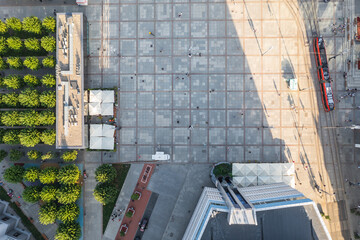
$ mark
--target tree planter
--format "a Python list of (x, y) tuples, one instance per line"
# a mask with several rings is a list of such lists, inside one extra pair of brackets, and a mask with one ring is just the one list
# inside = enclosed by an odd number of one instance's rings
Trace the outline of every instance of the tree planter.
[(134, 200), (140, 200), (141, 198), (141, 193), (137, 191), (136, 191), (132, 194), (131, 199)]
[(125, 215), (125, 216), (130, 218), (134, 216), (133, 215), (135, 214), (135, 209), (132, 207), (130, 207), (127, 211)]
[(128, 230), (128, 226), (125, 224), (123, 224), (120, 229), (120, 236), (125, 236)]

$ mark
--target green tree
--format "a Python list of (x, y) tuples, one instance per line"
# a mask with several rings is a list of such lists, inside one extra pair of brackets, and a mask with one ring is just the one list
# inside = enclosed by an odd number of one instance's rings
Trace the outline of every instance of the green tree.
[(14, 165), (11, 167), (6, 169), (3, 176), (4, 176), (5, 181), (12, 183), (17, 183), (21, 182), (23, 178), (24, 172), (25, 171), (23, 167), (18, 165)]
[(24, 129), (22, 130), (21, 130), (18, 136), (21, 144), (26, 147), (33, 147), (36, 145), (40, 143), (40, 133), (38, 130), (34, 129)]
[(3, 143), (7, 144), (16, 145), (14, 144), (19, 144), (20, 142), (18, 136), (18, 130), (10, 130), (6, 131), (3, 135), (2, 139)]
[(56, 199), (56, 193), (58, 188), (55, 186), (49, 185), (47, 185), (43, 187), (41, 193), (40, 192), (40, 197), (43, 201), (48, 202), (52, 201)]
[(34, 203), (40, 200), (40, 197), (41, 187), (37, 186), (29, 186), (31, 187), (26, 187), (24, 191), (23, 192), (22, 196), (24, 200), (30, 203)]
[(55, 223), (57, 215), (58, 208), (56, 204), (57, 203), (51, 202), (40, 207), (39, 214), (39, 220), (41, 224), (46, 225)]
[(14, 162), (19, 160), (24, 156), (24, 152), (21, 151), (16, 149), (11, 149), (10, 152), (10, 161), (14, 161)]
[(12, 17), (13, 18), (6, 19), (6, 23), (8, 27), (9, 28), (15, 31), (17, 31), (17, 32), (22, 30), (22, 24), (20, 20), (18, 18)]
[(53, 125), (55, 122), (56, 118), (54, 112), (49, 110), (45, 110), (47, 111), (41, 111), (39, 117), (39, 124), (42, 125)]
[(117, 174), (116, 170), (112, 165), (108, 164), (103, 164), (97, 168), (95, 172), (95, 177), (98, 182), (103, 183), (107, 182), (111, 182), (116, 178)]
[(78, 151), (76, 150), (71, 150), (73, 151), (68, 151), (62, 154), (61, 158), (66, 162), (75, 161), (77, 159)]
[(19, 125), (25, 126), (34, 127), (39, 125), (39, 113), (34, 110), (30, 110), (28, 111), (23, 111), (19, 113)]
[(30, 86), (33, 87), (39, 86), (41, 82), (40, 81), (36, 76), (28, 74), (29, 75), (25, 75), (23, 78), (24, 83), (25, 83)]
[(2, 37), (0, 37), (0, 54), (3, 55), (8, 51), (7, 42), (6, 43), (6, 38)]
[(37, 167), (30, 167), (26, 169), (24, 175), (24, 180), (30, 182), (34, 182), (39, 179), (40, 169)]
[(39, 51), (41, 48), (40, 41), (38, 39), (34, 38), (27, 38), (29, 39), (25, 39), (24, 44), (25, 48), (30, 51)]
[(0, 152), (0, 162), (5, 159), (8, 155), (8, 152), (4, 150), (1, 149)]
[(53, 129), (48, 129), (50, 130), (46, 130), (42, 132), (40, 138), (43, 143), (47, 145), (54, 145), (56, 140), (56, 131)]
[(46, 108), (54, 108), (56, 105), (56, 96), (55, 91), (45, 91), (43, 92), (42, 92), (39, 99), (42, 106)]
[(8, 26), (4, 22), (0, 20), (0, 34), (3, 34), (7, 33), (8, 29)]
[(56, 85), (56, 81), (54, 75), (50, 74), (46, 74), (48, 75), (44, 75), (41, 79), (42, 84), (48, 86), (48, 87), (52, 87)]
[(31, 150), (27, 152), (27, 155), (30, 160), (36, 160), (40, 158), (41, 156), (41, 152), (36, 150)]
[(49, 16), (45, 18), (44, 18), (42, 22), (42, 24), (43, 28), (49, 32), (54, 33), (55, 31), (56, 25), (56, 21), (54, 17)]
[(20, 76), (16, 75), (9, 75), (5, 77), (3, 83), (6, 87), (14, 89), (18, 89), (21, 88), (22, 84), (22, 80)]
[(109, 203), (114, 202), (117, 197), (118, 193), (118, 192), (116, 188), (113, 184), (107, 183), (98, 183), (95, 188), (93, 194), (95, 199), (103, 205), (105, 205)]
[(18, 99), (18, 94), (14, 92), (12, 93), (10, 93), (2, 95), (2, 102), (6, 105), (10, 107), (17, 107), (18, 105), (19, 100)]
[(81, 235), (81, 229), (79, 223), (75, 222), (72, 222), (68, 223), (60, 223), (55, 236), (55, 240), (76, 240), (80, 239)]
[(5, 60), (1, 57), (0, 58), (0, 70), (4, 70), (8, 68), (8, 66)]
[(58, 189), (56, 193), (56, 197), (59, 203), (63, 204), (67, 204), (74, 203), (80, 196), (81, 191), (81, 187), (79, 185), (75, 184), (72, 184), (68, 185), (63, 185)]
[(26, 17), (24, 18), (22, 24), (24, 32), (25, 31), (36, 34), (40, 34), (42, 30), (42, 24), (40, 20), (37, 17), (33, 16), (29, 16), (31, 17)]
[(18, 37), (10, 37), (6, 39), (8, 47), (8, 48), (16, 51), (19, 51), (23, 49), (23, 44), (22, 40)]
[(49, 52), (53, 52), (56, 48), (56, 41), (54, 37), (50, 36), (45, 36), (41, 38), (41, 45), (45, 50)]
[(7, 112), (3, 112), (1, 116), (1, 122), (6, 126), (11, 126), (11, 127), (15, 126), (19, 124), (19, 115), (17, 111), (5, 111)]
[(57, 178), (60, 183), (63, 184), (73, 184), (77, 182), (80, 176), (80, 171), (78, 167), (74, 164), (70, 164), (72, 165), (67, 165), (60, 168)]
[(23, 68), (23, 63), (20, 57), (8, 57), (6, 63), (7, 61), (7, 63), (11, 69), (15, 69), (19, 70)]
[(54, 56), (49, 56), (45, 58), (42, 61), (42, 65), (45, 67), (50, 68), (54, 68), (56, 63)]
[(49, 167), (42, 170), (39, 175), (39, 179), (42, 184), (51, 184), (55, 183), (57, 177), (58, 171), (58, 169), (54, 167)]
[[(41, 158), (43, 161), (48, 160), (54, 159), (55, 157), (55, 153), (51, 151), (48, 152), (41, 156)], [(57, 172), (56, 173), (57, 175)]]
[(40, 60), (36, 57), (26, 57), (26, 58), (23, 63), (25, 67), (26, 67), (31, 70), (37, 70), (41, 67)]
[(75, 221), (78, 217), (80, 213), (80, 209), (78, 205), (74, 203), (70, 203), (72, 204), (68, 204), (60, 206), (59, 211), (58, 209), (58, 214), (57, 218), (61, 221), (65, 223)]
[(22, 106), (27, 107), (38, 107), (40, 104), (39, 98), (39, 94), (37, 90), (33, 90), (29, 88), (27, 88), (19, 94), (19, 102)]

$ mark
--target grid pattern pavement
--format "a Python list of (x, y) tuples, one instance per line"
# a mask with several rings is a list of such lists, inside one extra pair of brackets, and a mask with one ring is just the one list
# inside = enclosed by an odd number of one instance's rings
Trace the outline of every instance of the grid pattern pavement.
[[(193, 2), (181, 1), (114, 1), (102, 4), (102, 19), (89, 20), (89, 29), (88, 48), (89, 52), (87, 76), (89, 87), (119, 87), (118, 123), (121, 127), (118, 137), (117, 159), (121, 162), (148, 161), (157, 149), (171, 154), (172, 163), (193, 162), (201, 163), (225, 161), (233, 162), (254, 161), (276, 162), (299, 159), (300, 143), (310, 148), (313, 143), (311, 136), (313, 125), (309, 102), (309, 90), (290, 92), (284, 79), (297, 77), (301, 88), (308, 89), (302, 57), (303, 53), (298, 45), (299, 31), (293, 16), (282, 1), (248, 1), (244, 2), (206, 1)], [(299, 130), (296, 126), (308, 126)], [(98, 34), (100, 28), (102, 35)]]

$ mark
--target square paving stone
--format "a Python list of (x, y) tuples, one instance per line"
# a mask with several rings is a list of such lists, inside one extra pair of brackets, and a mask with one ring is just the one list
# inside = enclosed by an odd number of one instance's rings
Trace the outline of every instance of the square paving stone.
[(207, 127), (209, 125), (208, 120), (208, 111), (206, 110), (192, 110), (191, 113), (191, 124), (197, 127)]
[(176, 146), (174, 147), (173, 162), (180, 163), (188, 162), (190, 157), (189, 154), (189, 147), (185, 146)]
[(172, 102), (172, 96), (171, 92), (157, 92), (156, 95), (156, 106), (154, 106), (158, 109), (167, 109), (171, 108)]
[(225, 108), (225, 92), (213, 92), (209, 93), (209, 107), (212, 108)]
[(208, 92), (192, 92), (191, 95), (191, 108), (196, 109), (201, 109), (208, 108)]
[(156, 128), (155, 133), (156, 131), (156, 144), (163, 144), (167, 145), (168, 144), (172, 144), (172, 129), (170, 128)]
[(227, 125), (232, 127), (243, 126), (244, 124), (244, 112), (241, 110), (229, 110), (227, 111), (228, 115), (227, 120)]
[(226, 161), (226, 147), (222, 146), (213, 146), (209, 147), (209, 161), (213, 163), (218, 162)]
[(120, 126), (136, 126), (136, 121), (133, 120), (136, 119), (136, 110), (123, 110), (123, 108), (120, 112), (119, 120)]
[(191, 78), (191, 90), (194, 91), (207, 91), (208, 89), (208, 76), (202, 75), (192, 75)]
[(173, 126), (179, 127), (181, 126), (185, 127), (189, 127), (190, 125), (190, 115), (188, 110), (174, 110), (173, 113)]
[(189, 92), (174, 92), (173, 95), (173, 101), (174, 99), (173, 107), (176, 108), (188, 108), (189, 106), (190, 95)]
[(159, 91), (168, 91), (172, 90), (172, 76), (170, 75), (156, 75), (155, 78), (155, 82), (156, 90)]
[(154, 128), (138, 128), (138, 144), (153, 144), (154, 142)]
[(209, 125), (212, 126), (221, 127), (225, 127), (226, 125), (226, 111), (224, 110), (209, 110)]
[(242, 146), (231, 146), (226, 148), (228, 149), (227, 153), (227, 158), (228, 162), (245, 162), (244, 159), (244, 147)]
[(208, 143), (208, 129), (206, 128), (198, 128), (196, 127), (191, 130), (191, 144), (199, 144), (203, 145)]
[(188, 144), (190, 139), (190, 130), (187, 128), (174, 128), (173, 131), (173, 142), (176, 144)]
[(145, 109), (152, 109), (154, 106), (154, 93), (152, 92), (138, 92), (138, 108)]
[(226, 144), (226, 132), (225, 128), (210, 128), (209, 131), (209, 144), (212, 145), (220, 145)]
[(201, 146), (192, 146), (191, 151), (191, 160), (196, 163), (204, 163), (208, 162), (208, 152), (207, 147)]
[(141, 91), (153, 91), (154, 89), (154, 76), (152, 75), (139, 75), (138, 78), (138, 90)]
[(170, 127), (172, 123), (172, 115), (171, 110), (156, 110), (156, 126), (165, 127)]
[(152, 110), (138, 110), (138, 126), (143, 127), (153, 127), (154, 125), (154, 111)]
[(136, 141), (136, 129), (134, 128), (122, 128), (120, 131), (120, 144), (134, 144)]

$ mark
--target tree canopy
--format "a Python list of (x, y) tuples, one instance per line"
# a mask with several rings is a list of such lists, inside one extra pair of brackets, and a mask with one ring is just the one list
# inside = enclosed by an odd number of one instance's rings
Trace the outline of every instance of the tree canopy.
[(36, 160), (40, 158), (41, 156), (41, 152), (36, 150), (31, 150), (27, 152), (27, 155), (30, 160)]
[(105, 183), (100, 183), (96, 185), (96, 186), (93, 194), (95, 199), (103, 205), (105, 205), (112, 202), (117, 198), (118, 194), (118, 192), (116, 188), (113, 184)]
[(74, 203), (70, 203), (72, 204), (68, 204), (60, 206), (58, 213), (58, 219), (61, 221), (65, 223), (75, 221), (78, 217), (80, 213), (80, 210), (78, 205)]
[(10, 37), (6, 39), (7, 43), (9, 49), (11, 49), (15, 51), (19, 51), (23, 49), (23, 44), (22, 40), (18, 37)]
[(55, 223), (57, 215), (58, 208), (56, 204), (57, 203), (51, 202), (40, 207), (39, 214), (39, 220), (41, 224), (46, 225)]
[(22, 85), (22, 80), (20, 76), (16, 75), (10, 75), (6, 76), (3, 80), (4, 80), (3, 83), (6, 87), (14, 89), (19, 89)]
[(44, 160), (50, 160), (55, 158), (55, 156), (54, 152), (50, 151), (41, 156), (41, 159)]
[(28, 74), (24, 76), (23, 79), (24, 83), (25, 83), (30, 86), (33, 87), (39, 86), (40, 85), (40, 81), (36, 76), (29, 74)]
[(41, 45), (45, 50), (49, 52), (53, 52), (56, 48), (56, 41), (54, 37), (50, 36), (45, 36), (41, 38)]
[(6, 62), (12, 70), (13, 69), (19, 70), (23, 68), (23, 63), (20, 57), (8, 57)]
[(7, 131), (3, 134), (2, 139), (3, 143), (7, 144), (16, 145), (14, 144), (19, 144), (20, 142), (18, 136), (18, 130), (9, 130)]
[(6, 169), (3, 176), (4, 176), (5, 181), (12, 183), (18, 183), (22, 181), (23, 180), (23, 176), (25, 171), (23, 167), (18, 165), (14, 165), (11, 167)]
[(61, 185), (61, 187), (57, 190), (56, 195), (56, 197), (59, 203), (63, 204), (67, 204), (74, 203), (80, 196), (81, 191), (81, 187), (79, 185), (75, 184), (71, 184), (69, 185)]
[(61, 158), (66, 162), (75, 161), (77, 159), (78, 151), (76, 150), (71, 150), (73, 151), (68, 151), (62, 154)]
[(40, 200), (40, 196), (41, 188), (40, 186), (29, 186), (28, 188), (27, 186), (23, 192), (22, 196), (25, 201), (32, 203), (34, 203)]
[(60, 168), (57, 178), (60, 183), (63, 184), (73, 184), (77, 182), (80, 176), (80, 171), (78, 167), (74, 164), (70, 164), (72, 165), (67, 165)]
[(117, 174), (116, 170), (112, 165), (108, 164), (103, 164), (96, 169), (95, 173), (95, 177), (98, 182), (103, 183), (107, 182), (111, 182), (115, 179)]
[(7, 33), (8, 29), (8, 28), (7, 24), (0, 20), (0, 34), (3, 34)]
[(38, 17), (32, 16), (28, 17), (25, 17), (22, 22), (22, 24), (23, 30), (28, 32), (36, 34), (40, 34), (42, 30), (42, 24)]
[(45, 58), (42, 61), (43, 66), (49, 68), (54, 68), (56, 63), (56, 61), (54, 57), (55, 56), (49, 56)]
[(42, 106), (46, 108), (54, 108), (56, 105), (56, 96), (55, 91), (45, 91), (40, 94), (40, 98), (39, 99)]
[(24, 40), (24, 45), (27, 50), (32, 51), (39, 51), (41, 49), (40, 42), (38, 39), (34, 38), (29, 38)]
[(58, 171), (58, 169), (54, 167), (48, 167), (42, 170), (41, 171), (39, 175), (39, 179), (42, 184), (51, 184), (55, 183), (57, 177)]
[(26, 58), (23, 63), (24, 66), (31, 70), (37, 70), (41, 67), (40, 60), (36, 57), (26, 57)]
[(21, 159), (24, 155), (25, 154), (21, 151), (16, 149), (11, 149), (10, 152), (10, 161), (17, 161)]
[(55, 86), (56, 82), (54, 75), (50, 74), (46, 74), (48, 75), (44, 75), (41, 79), (42, 84), (45, 85), (49, 87), (51, 87)]
[(40, 103), (39, 98), (39, 94), (37, 90), (33, 90), (29, 88), (27, 88), (19, 94), (19, 102), (22, 106), (27, 107), (38, 107)]
[(42, 25), (44, 29), (50, 32), (54, 33), (55, 31), (56, 25), (56, 21), (54, 17), (49, 16), (45, 18), (44, 18), (42, 22)]
[(6, 23), (8, 27), (9, 28), (15, 31), (21, 31), (22, 29), (22, 25), (21, 21), (17, 18), (13, 17), (6, 19)]
[(55, 240), (78, 240), (81, 236), (81, 229), (79, 223), (75, 222), (71, 222), (69, 223), (60, 223), (59, 228), (58, 228), (55, 236)]
[(53, 129), (47, 129), (49, 130), (44, 130), (41, 134), (40, 138), (43, 143), (49, 145), (54, 145), (56, 140), (56, 131)]
[(30, 167), (26, 169), (24, 175), (24, 180), (30, 182), (34, 182), (39, 179), (40, 169), (37, 167)]
[(1, 57), (0, 58), (0, 70), (3, 70), (8, 68), (8, 66), (5, 60)]
[(33, 147), (38, 144), (40, 143), (40, 133), (38, 130), (34, 129), (24, 129), (22, 130), (21, 130), (18, 136), (19, 136), (20, 143), (24, 146), (29, 147)]
[(45, 185), (42, 189), (41, 194), (40, 192), (40, 197), (43, 201), (48, 202), (55, 200), (56, 200), (56, 193), (58, 188), (56, 186), (50, 185)]
[(0, 151), (0, 163), (3, 159), (4, 161), (4, 157), (5, 159), (8, 155), (8, 152), (2, 149)]
[(10, 107), (14, 107), (18, 106), (18, 94), (14, 92), (10, 93), (9, 93), (2, 95), (2, 102), (6, 105)]

